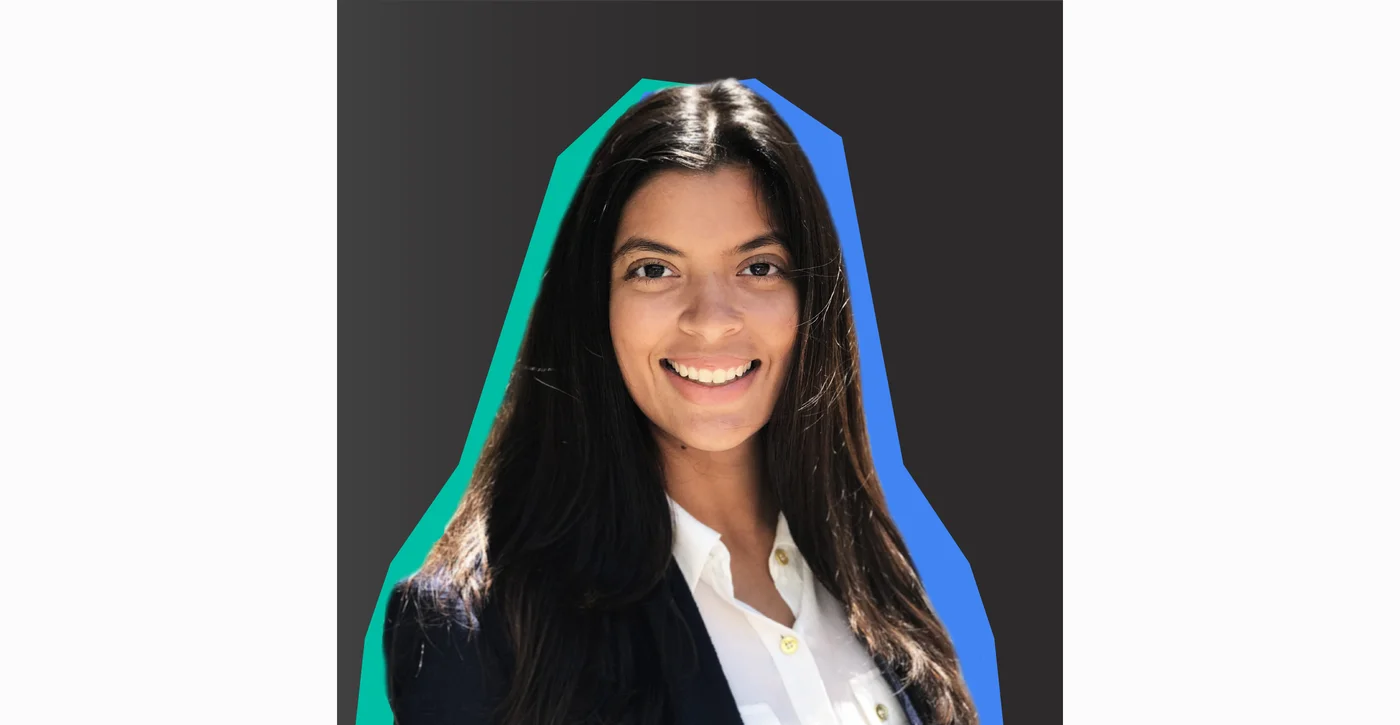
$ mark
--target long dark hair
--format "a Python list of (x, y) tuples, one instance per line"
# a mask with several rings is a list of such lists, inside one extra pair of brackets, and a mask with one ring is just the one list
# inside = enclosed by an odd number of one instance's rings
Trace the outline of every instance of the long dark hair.
[(561, 725), (566, 722), (660, 723), (666, 710), (655, 650), (648, 647), (638, 605), (663, 582), (672, 554), (672, 524), (658, 448), (646, 419), (627, 392), (611, 341), (608, 315), (612, 245), (623, 205), (640, 185), (662, 169), (709, 170), (734, 164), (753, 170), (779, 238), (792, 253), (801, 317), (797, 346), (775, 410), (760, 433), (766, 468), (763, 477), (816, 577), (846, 608), (851, 629), (904, 683), (926, 722), (970, 725), (977, 720), (947, 632), (933, 611), (876, 479), (863, 414), (854, 325), (843, 261), (833, 222), (809, 162), (788, 127), (759, 95), (732, 79), (704, 85), (673, 87), (648, 96), (618, 119), (593, 157), (559, 231), (507, 392), (461, 505), (417, 576), (472, 612), (489, 601), (502, 613), (511, 649), (510, 681), (498, 716), (510, 725)]

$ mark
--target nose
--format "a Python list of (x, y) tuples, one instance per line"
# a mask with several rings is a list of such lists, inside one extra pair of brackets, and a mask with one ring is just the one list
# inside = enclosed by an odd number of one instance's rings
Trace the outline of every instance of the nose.
[(738, 332), (743, 326), (741, 311), (735, 303), (734, 291), (719, 274), (711, 274), (697, 281), (680, 319), (680, 328), (684, 333), (702, 338), (708, 342), (718, 340)]

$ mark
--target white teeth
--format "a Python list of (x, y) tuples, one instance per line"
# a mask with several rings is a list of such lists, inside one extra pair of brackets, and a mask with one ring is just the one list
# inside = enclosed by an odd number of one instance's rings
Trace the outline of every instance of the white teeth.
[(739, 366), (727, 369), (700, 369), (669, 361), (668, 362), (671, 368), (681, 376), (701, 383), (717, 385), (723, 384), (742, 376), (752, 368), (752, 362)]

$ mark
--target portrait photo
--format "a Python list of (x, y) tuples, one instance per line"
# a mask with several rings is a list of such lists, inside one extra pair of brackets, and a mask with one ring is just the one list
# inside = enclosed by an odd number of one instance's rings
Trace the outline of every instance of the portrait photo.
[(165, 725), (1139, 725), (1371, 725), (1397, 722), (1400, 507), (1400, 105), (1395, 102), (1400, 4), (1045, 0), (281, 0), (265, 3), (9, 3), (0, 24), (7, 107), (0, 215), (0, 530), (5, 546), (3, 723)]
[[(405, 4), (384, 12), (403, 26), (375, 97), (394, 99), (356, 122), (364, 164), (379, 163), (388, 176), (366, 178), (364, 256), (345, 269), (365, 311), (346, 320), (350, 338), (368, 346), (346, 365), (363, 380), (346, 410), (366, 438), (350, 450), (353, 484), (342, 504), (363, 553), (351, 573), (364, 591), (352, 678), (356, 723), (731, 723), (735, 725), (1001, 723), (1019, 661), (1042, 670), (1020, 682), (1034, 711), (1052, 709), (1058, 686), (1058, 373), (1059, 145), (1058, 4), (793, 4), (758, 7), (727, 32), (669, 47), (666, 31), (729, 15), (696, 5), (638, 3), (587, 7)], [(570, 68), (591, 40), (565, 31), (585, 21), (606, 30), (597, 69)], [(485, 24), (524, 40), (511, 51), (454, 37)], [(795, 56), (796, 38), (826, 35), (833, 57)], [(528, 47), (536, 61), (487, 65)]]

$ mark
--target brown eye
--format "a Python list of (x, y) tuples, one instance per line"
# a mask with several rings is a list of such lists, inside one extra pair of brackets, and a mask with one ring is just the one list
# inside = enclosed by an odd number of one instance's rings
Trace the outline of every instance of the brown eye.
[(774, 277), (779, 276), (780, 271), (775, 264), (768, 262), (756, 262), (746, 266), (743, 273), (751, 276), (764, 277)]
[(646, 263), (633, 268), (629, 273), (628, 277), (633, 279), (648, 280), (660, 279), (667, 276), (675, 276), (666, 265), (658, 263)]

